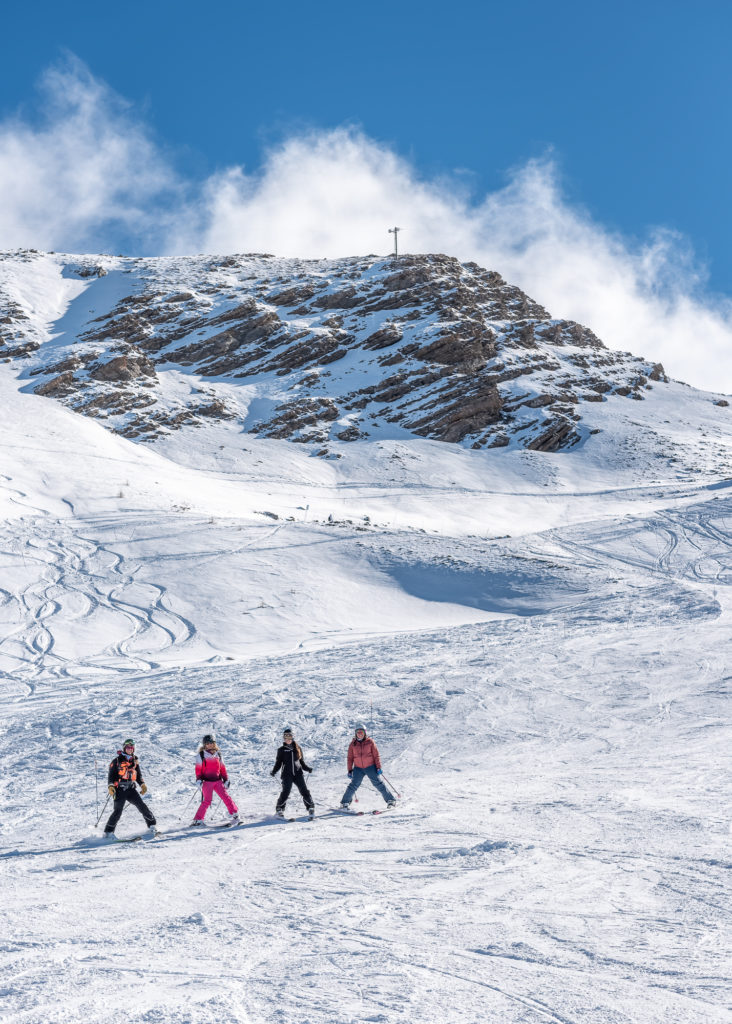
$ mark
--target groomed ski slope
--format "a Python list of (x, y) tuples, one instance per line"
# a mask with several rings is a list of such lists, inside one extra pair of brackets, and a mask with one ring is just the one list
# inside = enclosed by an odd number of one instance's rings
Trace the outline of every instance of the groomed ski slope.
[[(431, 441), (356, 446), (337, 471), (280, 442), (261, 443), (248, 466), (215, 426), (151, 450), (124, 440), (44, 399), (20, 393), (9, 368), (0, 366), (0, 504), (3, 510), (0, 584), (2, 949), (0, 999), (4, 1019), (15, 1022), (224, 1022), (326, 1024), (355, 1022), (630, 1024), (730, 1021), (730, 612), (732, 492), (724, 479), (671, 472), (648, 461), (627, 475), (604, 473), (602, 448), (589, 446), (568, 456), (453, 452)], [(106, 763), (127, 734), (136, 739), (162, 835), (157, 841), (100, 848), (95, 837), (95, 757), (102, 804)], [(378, 817), (326, 817), (345, 789), (345, 750), (357, 720), (364, 720), (380, 746), (386, 775), (403, 795), (396, 809)], [(188, 832), (195, 745), (211, 727), (218, 733), (244, 823), (237, 831)], [(277, 785), (268, 775), (284, 725), (292, 726), (315, 770), (309, 780), (320, 817), (313, 824), (272, 822)], [(141, 832), (139, 816), (127, 808), (119, 836)], [(364, 783), (359, 806), (374, 809), (381, 799)], [(207, 458), (222, 443), (224, 468)], [(287, 809), (303, 816), (296, 794)]]

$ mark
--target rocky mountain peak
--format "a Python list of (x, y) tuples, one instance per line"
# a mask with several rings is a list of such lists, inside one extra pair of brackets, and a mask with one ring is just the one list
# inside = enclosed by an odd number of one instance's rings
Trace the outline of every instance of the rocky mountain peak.
[(368, 257), (326, 261), (286, 260), (254, 255), (144, 259), (5, 254), (4, 261), (21, 260), (33, 266), (51, 259), (61, 275), (79, 282), (77, 293), (63, 319), (39, 332), (7, 274), (0, 295), (0, 358), (23, 360), (35, 393), (58, 399), (80, 413), (102, 419), (122, 435), (147, 440), (183, 426), (222, 418), (239, 419), (247, 432), (314, 445), (325, 455), (329, 444), (379, 436), (418, 436), (475, 448), (515, 445), (539, 451), (558, 451), (575, 445), (582, 435), (584, 403), (640, 401), (649, 388), (667, 381), (662, 365), (607, 349), (588, 327), (556, 318), (496, 272), (440, 254), (404, 256), (397, 260)]

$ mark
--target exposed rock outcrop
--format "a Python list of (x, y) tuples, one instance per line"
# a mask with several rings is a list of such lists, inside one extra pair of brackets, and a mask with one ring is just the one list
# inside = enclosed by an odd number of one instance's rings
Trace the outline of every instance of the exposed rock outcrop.
[[(128, 275), (130, 293), (83, 325), (80, 331), (44, 347), (42, 335), (30, 330), (22, 303), (0, 294), (0, 358), (26, 358), (38, 394), (62, 401), (83, 414), (106, 419), (114, 430), (145, 440), (185, 426), (238, 417), (244, 424), (248, 402), (236, 402), (244, 384), (263, 398), (257, 423), (246, 418), (246, 428), (267, 436), (316, 443), (357, 441), (396, 428), (422, 437), (479, 448), (515, 444), (534, 451), (558, 452), (579, 442), (588, 403), (642, 400), (649, 389), (668, 382), (662, 365), (608, 350), (590, 329), (576, 322), (559, 320), (495, 272), (438, 253), (390, 259), (370, 257), (328, 261), (277, 260), (268, 256), (201, 257), (175, 260), (134, 260), (78, 257), (62, 269), (99, 289), (98, 279), (113, 269)], [(162, 387), (163, 378), (176, 370), (177, 388)]]

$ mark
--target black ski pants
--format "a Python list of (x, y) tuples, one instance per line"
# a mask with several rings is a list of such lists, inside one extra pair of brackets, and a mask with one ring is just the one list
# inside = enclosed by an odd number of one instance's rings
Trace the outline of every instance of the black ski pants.
[(140, 812), (148, 826), (152, 826), (156, 824), (156, 820), (150, 808), (147, 806), (138, 792), (134, 787), (124, 788), (118, 787), (113, 809), (104, 829), (105, 833), (115, 832), (114, 831), (123, 811), (126, 802), (133, 804)]
[(314, 802), (306, 784), (303, 771), (299, 771), (293, 775), (282, 775), (282, 789), (276, 805), (276, 811), (283, 811), (291, 791), (294, 782), (302, 796), (307, 810), (314, 806)]

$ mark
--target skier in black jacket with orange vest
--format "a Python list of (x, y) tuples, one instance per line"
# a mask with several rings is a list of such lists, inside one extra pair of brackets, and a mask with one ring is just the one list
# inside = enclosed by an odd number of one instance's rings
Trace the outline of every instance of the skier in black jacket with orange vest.
[(277, 771), (281, 769), (282, 789), (276, 805), (276, 813), (278, 817), (284, 817), (285, 806), (294, 782), (301, 794), (306, 807), (310, 816), (314, 816), (314, 802), (304, 779), (304, 772), (312, 773), (312, 768), (305, 763), (302, 750), (293, 737), (292, 731), (288, 728), (283, 731), (283, 745), (278, 749), (275, 764), (270, 774), (274, 777)]
[(156, 820), (151, 810), (143, 801), (136, 788), (137, 783), (143, 796), (148, 790), (143, 778), (138, 758), (135, 754), (135, 745), (133, 739), (126, 739), (115, 757), (109, 765), (108, 778), (108, 788), (110, 796), (114, 797), (114, 808), (106, 824), (104, 832), (105, 838), (114, 838), (114, 831), (123, 811), (126, 802), (130, 802), (139, 810), (152, 834), (154, 834)]

